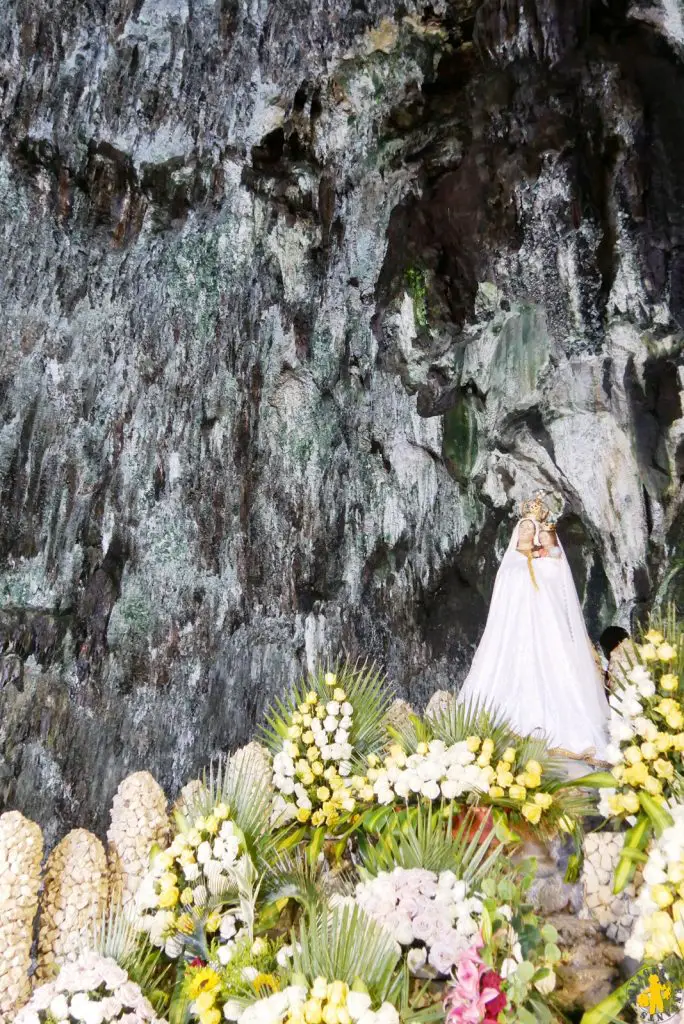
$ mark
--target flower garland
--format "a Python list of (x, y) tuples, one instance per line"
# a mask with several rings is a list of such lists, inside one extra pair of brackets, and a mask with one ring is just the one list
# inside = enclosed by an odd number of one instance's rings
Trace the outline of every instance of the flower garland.
[(673, 797), (672, 786), (684, 746), (684, 711), (679, 693), (679, 676), (670, 670), (672, 663), (678, 656), (676, 647), (666, 641), (661, 631), (652, 629), (645, 635), (643, 644), (635, 646), (642, 663), (627, 670), (609, 700), (611, 709), (609, 758), (613, 764), (612, 774), (616, 781), (615, 789), (604, 788), (600, 795), (599, 812), (607, 818), (623, 818), (638, 814), (646, 796), (660, 801)]
[(138, 1024), (161, 1021), (137, 984), (130, 980), (127, 973), (112, 959), (89, 951), (62, 968), (57, 978), (36, 988), (31, 999), (16, 1016), (14, 1024), (47, 1024), (77, 1021), (83, 1024), (105, 1024), (116, 1021), (122, 1024)]
[(674, 821), (652, 845), (643, 872), (643, 883), (636, 901), (637, 917), (632, 934), (625, 947), (625, 954), (639, 960), (645, 959), (661, 962), (671, 955), (684, 959), (684, 804), (670, 804), (668, 809)]
[(415, 796), (436, 800), (441, 798), (452, 800), (473, 794), (487, 797), (486, 803), (495, 804), (500, 801), (519, 810), (531, 824), (538, 824), (544, 811), (553, 805), (553, 796), (541, 789), (543, 782), (542, 768), (538, 761), (531, 759), (522, 764), (520, 753), (515, 747), (507, 747), (495, 767), (491, 763), (495, 748), (493, 740), (473, 735), (449, 746), (437, 739), (417, 744), (416, 753), (408, 755), (398, 744), (392, 746), (382, 768), (371, 767), (367, 775), (373, 782), (373, 789), (379, 804), (390, 804), (399, 798), (407, 800)]
[(230, 811), (226, 803), (218, 803), (207, 817), (196, 817), (188, 829), (177, 834), (167, 850), (157, 851), (153, 858), (151, 867), (136, 895), (136, 904), (141, 916), (141, 924), (155, 946), (165, 946), (167, 955), (178, 956), (183, 949), (184, 939), (193, 934), (200, 918), (206, 932), (213, 934), (221, 927), (222, 917), (215, 905), (212, 910), (210, 904), (220, 903), (220, 897), (229, 888), (233, 875), (245, 853), (244, 839), (240, 830), (229, 817)]
[(336, 685), (337, 679), (335, 673), (326, 673), (325, 681), (332, 691), (331, 699), (325, 703), (314, 690), (310, 691), (291, 716), (282, 750), (275, 755), (273, 763), (273, 784), (278, 794), (274, 805), (277, 824), (294, 820), (320, 827), (334, 828), (343, 814), (355, 811), (359, 801), (372, 802), (373, 792), (366, 778), (352, 774), (353, 745), (350, 741), (354, 712), (344, 689)]
[(479, 931), (482, 902), (477, 896), (468, 896), (466, 883), (458, 879), (452, 871), (433, 872), (425, 869), (396, 867), (392, 872), (381, 872), (377, 877), (356, 885), (355, 900), (372, 917), (386, 928), (407, 953), (407, 962), (410, 972), (418, 976), (446, 976), (457, 963), (461, 954)]

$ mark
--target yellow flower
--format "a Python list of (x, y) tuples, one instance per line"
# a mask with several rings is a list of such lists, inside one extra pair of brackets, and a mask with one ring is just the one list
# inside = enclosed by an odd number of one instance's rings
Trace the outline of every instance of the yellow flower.
[(220, 802), (214, 809), (214, 815), (220, 820), (224, 820), (228, 818), (230, 813), (230, 809), (226, 803)]
[(674, 921), (684, 921), (684, 900), (679, 899), (672, 905), (672, 913)]
[(677, 656), (677, 651), (673, 646), (667, 643), (662, 643), (657, 649), (658, 659), (663, 662), (668, 662), (674, 660)]
[(517, 785), (511, 785), (509, 788), (509, 795), (510, 799), (522, 801), (525, 800), (527, 794), (525, 787)]
[(323, 801), (327, 801), (330, 797), (330, 790), (324, 786), (320, 786), (316, 791), (316, 795), (319, 800)]
[(176, 921), (175, 924), (177, 931), (185, 935), (191, 935), (194, 930), (194, 923), (190, 914), (184, 913), (179, 916)]
[(311, 710), (308, 704), (305, 702), (300, 704), (298, 710), (301, 715), (308, 714)]
[(330, 781), (332, 779), (336, 777), (337, 773), (336, 768), (332, 765), (324, 770), (323, 776), (326, 780)]
[(327, 1003), (323, 1009), (322, 1016), (323, 1024), (339, 1024), (338, 1009), (336, 1005), (329, 1003)]
[(497, 774), (497, 784), (505, 788), (512, 786), (514, 782), (514, 778), (511, 772), (502, 772)]
[(287, 733), (288, 738), (292, 740), (297, 740), (302, 734), (302, 728), (298, 725), (294, 725), (289, 727)]
[(641, 744), (640, 748), (643, 758), (646, 760), (655, 760), (658, 752), (653, 742), (646, 741)]
[(336, 685), (337, 678), (335, 673), (327, 672), (324, 678), (326, 685), (333, 687)]
[(466, 742), (467, 749), (469, 752), (476, 753), (481, 745), (481, 738), (475, 735), (467, 737)]
[(311, 815), (311, 811), (310, 808), (302, 807), (304, 808), (298, 808), (296, 818), (301, 823), (306, 823), (309, 819)]
[(338, 1024), (351, 1024), (351, 1018), (348, 1009), (344, 1006), (337, 1006)]
[(679, 738), (678, 736), (671, 736), (670, 734), (659, 732), (653, 741), (659, 753), (665, 753), (669, 748), (677, 749)]
[(427, 743), (421, 741), (416, 748), (416, 752), (421, 755), (426, 755), (429, 749)]
[(543, 809), (547, 809), (552, 806), (553, 800), (552, 794), (539, 792), (534, 794), (533, 798), (535, 803)]
[(325, 823), (325, 813), (320, 809), (313, 813), (311, 820), (314, 827), (318, 827)]
[(542, 767), (540, 763), (535, 760), (529, 760), (525, 766), (525, 770), (531, 774), (536, 775), (542, 775)]
[(210, 834), (214, 835), (218, 832), (220, 825), (220, 820), (215, 814), (211, 814), (211, 815), (207, 817), (206, 822), (205, 828)]
[(489, 790), (489, 796), (494, 799), (504, 797), (505, 793), (504, 789), (499, 786), (491, 786)]
[(328, 987), (327, 997), (329, 1002), (336, 1006), (345, 1004), (349, 988), (346, 983), (339, 981), (333, 981)]
[(684, 864), (681, 861), (668, 864), (668, 881), (675, 885), (680, 885), (684, 880)]
[(318, 760), (320, 756), (320, 752), (317, 746), (314, 744), (307, 749), (306, 753), (306, 757), (309, 762), (313, 762)]
[(674, 730), (680, 730), (684, 724), (684, 717), (680, 709), (675, 709), (666, 716), (666, 721), (669, 727)]
[(644, 782), (649, 776), (646, 764), (642, 761), (637, 763), (624, 770), (624, 781), (631, 786), (643, 786)]
[(191, 849), (186, 849), (180, 854), (179, 859), (180, 864), (183, 868), (194, 865), (196, 862), (194, 854)]
[(314, 984), (311, 988), (311, 997), (318, 1000), (326, 999), (327, 996), (328, 984), (327, 980), (321, 976), (319, 976), (314, 980)]
[(300, 705), (300, 710), (293, 713), (291, 719), (293, 724), (297, 725), (302, 723), (302, 708), (307, 708), (308, 710), (308, 705)]
[(158, 898), (158, 906), (163, 909), (171, 908), (177, 904), (179, 899), (179, 890), (176, 886), (162, 890)]
[(304, 714), (302, 717), (302, 724), (305, 729), (310, 729), (313, 719), (310, 714)]
[(519, 785), (526, 786), (527, 773), (519, 773), (515, 778), (515, 783)]
[(487, 750), (485, 752), (484, 747), (481, 753), (477, 757), (475, 762), (478, 766), (483, 768), (488, 766), (491, 758), (491, 751)]
[(324, 705), (319, 705), (316, 710), (316, 717), (321, 720), (325, 719), (327, 717), (327, 713), (326, 709)]
[(657, 650), (653, 643), (647, 643), (638, 647), (639, 652), (643, 661), (651, 661), (657, 659)]
[(372, 753), (368, 755), (367, 760), (369, 766), (374, 768), (378, 766), (380, 762), (379, 757), (375, 754)]
[(324, 769), (323, 763), (317, 760), (313, 762), (311, 766), (311, 770), (314, 776), (322, 776)]
[(509, 764), (514, 764), (516, 757), (516, 750), (512, 747), (508, 747), (504, 752), (501, 759)]
[(195, 1001), (195, 1009), (198, 1015), (202, 1015), (213, 1008), (215, 1000), (215, 996), (214, 991), (205, 990), (199, 994)]
[(642, 785), (646, 792), (653, 796), (659, 795), (662, 791), (662, 783), (657, 779), (652, 776), (648, 776), (644, 781)]
[(302, 741), (305, 745), (309, 746), (315, 742), (315, 737), (313, 732), (307, 730), (302, 736)]
[(191, 979), (188, 989), (188, 993), (191, 999), (196, 999), (202, 992), (212, 992), (220, 987), (220, 978), (212, 968), (205, 966), (200, 969)]
[(608, 797), (608, 804), (611, 811), (614, 815), (619, 815), (623, 813), (624, 807), (622, 794), (618, 793), (614, 793)]
[(494, 741), (490, 738), (485, 738), (482, 742), (482, 753), (488, 752), (490, 756), (494, 749)]
[(286, 752), (291, 758), (295, 759), (299, 757), (300, 752), (299, 748), (297, 744), (292, 742), (287, 742), (283, 745)]
[(310, 691), (307, 695), (305, 699), (306, 704), (313, 705), (317, 704), (318, 700), (318, 696), (314, 691)]
[(654, 629), (650, 629), (645, 635), (645, 639), (648, 643), (656, 645), (662, 644), (664, 639), (663, 634), (659, 631)]
[(641, 761), (642, 759), (642, 753), (640, 748), (635, 745), (631, 745), (623, 751), (623, 758), (628, 764), (633, 765)]
[(524, 782), (522, 783), (529, 788), (538, 788), (541, 784), (541, 776), (535, 773), (525, 772), (523, 775)]
[(624, 810), (629, 814), (634, 814), (638, 813), (640, 806), (638, 795), (632, 790), (627, 790), (622, 795), (622, 801)]
[(667, 907), (673, 903), (673, 897), (671, 892), (666, 886), (661, 884), (658, 884), (651, 887), (650, 891), (650, 895), (654, 902), (662, 909)]
[(346, 695), (345, 691), (341, 688), (334, 689), (333, 698), (335, 702), (341, 703), (346, 701)]
[(187, 887), (183, 889), (180, 895), (180, 902), (184, 905), (191, 905), (193, 902), (193, 891), (191, 887), (187, 886)]
[(211, 933), (217, 931), (221, 923), (221, 913), (217, 910), (213, 910), (207, 918), (205, 926), (207, 931)]
[(542, 812), (542, 808), (538, 804), (530, 803), (526, 803), (522, 805), (521, 814), (532, 824), (537, 824), (540, 820)]
[(159, 853), (155, 859), (155, 867), (158, 866), (164, 870), (168, 871), (174, 864), (174, 856), (167, 851), (163, 851)]
[(215, 1007), (210, 1009), (199, 1015), (199, 1020), (200, 1024), (220, 1024), (221, 1020), (221, 1012)]
[(670, 673), (664, 673), (659, 680), (659, 685), (664, 691), (669, 692), (677, 690), (679, 683), (679, 679), (678, 675)]
[(674, 767), (671, 762), (661, 758), (658, 758), (653, 765), (653, 769), (658, 777), (668, 780), (672, 780), (674, 776)]
[(309, 786), (313, 784), (314, 780), (314, 774), (310, 770), (302, 774), (302, 782), (305, 786)]

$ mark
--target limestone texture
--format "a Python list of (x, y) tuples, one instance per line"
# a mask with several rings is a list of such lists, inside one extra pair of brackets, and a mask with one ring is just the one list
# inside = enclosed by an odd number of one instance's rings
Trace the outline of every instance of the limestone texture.
[(0, 0), (0, 808), (18, 808), (44, 826), (48, 848), (71, 827), (88, 826), (104, 838), (107, 810), (122, 779), (144, 768), (152, 771), (172, 798), (215, 755), (248, 742), (266, 704), (317, 662), (344, 653), (378, 660), (403, 700), (422, 709), (431, 692), (458, 688), (482, 632), (496, 568), (520, 500), (536, 488), (559, 490), (566, 505), (560, 525), (594, 640), (611, 621), (626, 624), (658, 598), (684, 597), (682, 330), (684, 326), (684, 35), (680, 0), (455, 0), (282, 0)]

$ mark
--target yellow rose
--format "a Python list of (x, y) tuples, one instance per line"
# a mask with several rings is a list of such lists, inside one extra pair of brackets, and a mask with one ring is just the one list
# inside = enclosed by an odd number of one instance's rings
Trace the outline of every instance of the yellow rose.
[(677, 651), (673, 646), (667, 643), (662, 643), (657, 649), (658, 659), (663, 662), (668, 662), (674, 660), (677, 656)]
[(684, 922), (684, 900), (679, 899), (672, 905), (672, 911), (673, 919), (676, 921)]
[(374, 798), (374, 791), (373, 787), (369, 785), (361, 789), (359, 795), (361, 800), (365, 802), (373, 802)]
[(345, 1003), (349, 989), (349, 987), (346, 983), (339, 981), (333, 981), (328, 987), (327, 997), (329, 1002), (336, 1006), (339, 1006)]
[(318, 760), (320, 756), (320, 752), (317, 746), (314, 744), (307, 749), (306, 754), (306, 758), (310, 763)]
[(351, 1018), (348, 1009), (344, 1006), (337, 1006), (338, 1020), (338, 1024), (351, 1024)]
[(302, 716), (302, 724), (305, 729), (310, 729), (313, 719), (310, 714), (306, 714)]
[(645, 760), (654, 760), (657, 756), (658, 752), (653, 742), (646, 741), (641, 744), (640, 748), (642, 755)]
[(306, 823), (309, 819), (311, 815), (311, 809), (304, 807), (302, 808), (298, 808), (296, 818), (301, 823)]
[(311, 744), (315, 743), (315, 736), (313, 732), (307, 730), (302, 736), (302, 742), (307, 746), (311, 745)]
[(313, 826), (317, 828), (321, 825), (325, 823), (325, 813), (320, 809), (313, 813), (311, 820)]
[(312, 785), (314, 781), (314, 777), (313, 772), (309, 771), (302, 774), (302, 782), (304, 786), (308, 786)]
[(674, 776), (674, 767), (671, 762), (661, 758), (658, 758), (653, 764), (653, 769), (658, 777), (668, 780), (672, 780)]
[(333, 696), (333, 700), (339, 703), (346, 702), (346, 693), (342, 688), (338, 688), (334, 690)]
[(666, 886), (661, 884), (658, 884), (651, 887), (650, 891), (650, 895), (654, 902), (662, 909), (664, 909), (672, 904), (673, 898), (671, 891)]
[(611, 811), (614, 815), (618, 815), (622, 814), (624, 810), (624, 806), (622, 794), (618, 793), (613, 793), (608, 798), (608, 805)]
[(467, 749), (469, 752), (476, 753), (481, 745), (481, 741), (480, 737), (474, 735), (467, 737), (466, 742)]
[(162, 890), (158, 898), (158, 906), (163, 909), (171, 908), (177, 904), (179, 899), (179, 890), (176, 886)]
[(534, 794), (533, 798), (535, 803), (543, 809), (547, 809), (552, 806), (553, 800), (552, 794), (539, 792)]
[(649, 643), (657, 646), (663, 643), (664, 638), (662, 633), (659, 631), (654, 629), (650, 629), (645, 636), (645, 640)]
[(297, 740), (302, 734), (302, 728), (298, 725), (294, 725), (288, 728), (287, 733), (288, 738), (292, 740)]
[(321, 1024), (322, 1019), (321, 1010), (321, 1001), (310, 997), (304, 1005), (304, 1017), (307, 1024)]
[(320, 776), (323, 774), (324, 768), (322, 761), (314, 761), (311, 766), (311, 770), (314, 776)]
[(205, 925), (207, 931), (211, 933), (217, 931), (221, 923), (221, 913), (217, 910), (213, 910), (207, 918)]
[(489, 792), (489, 796), (493, 799), (497, 799), (503, 797), (505, 794), (505, 790), (499, 786), (490, 786)]
[(538, 788), (541, 784), (541, 776), (535, 773), (525, 772), (523, 776), (524, 784), (529, 788)]
[(680, 885), (684, 880), (684, 864), (682, 861), (669, 863), (667, 871), (668, 875), (668, 881), (675, 885)]
[(659, 685), (665, 692), (671, 692), (678, 689), (679, 681), (678, 675), (670, 673), (667, 673), (662, 675), (659, 681)]
[(642, 753), (639, 747), (632, 745), (623, 750), (623, 758), (628, 764), (633, 765), (641, 761), (642, 759)]
[(638, 795), (632, 790), (628, 790), (622, 794), (622, 801), (624, 810), (629, 814), (634, 814), (638, 813), (640, 806)]
[(675, 709), (666, 716), (666, 721), (669, 727), (674, 730), (680, 730), (684, 724), (684, 717), (679, 709)]
[(180, 902), (184, 905), (191, 905), (193, 902), (193, 892), (192, 888), (188, 886), (181, 891), (180, 898)]
[(611, 773), (618, 782), (622, 780), (623, 776), (624, 776), (625, 768), (623, 764), (617, 764), (611, 769)]
[(331, 672), (327, 672), (324, 678), (326, 685), (333, 687), (336, 685), (337, 678), (335, 673)]
[(628, 785), (638, 787), (643, 786), (646, 780), (649, 776), (646, 764), (642, 761), (637, 763), (624, 770), (624, 780)]
[(638, 647), (639, 652), (643, 661), (651, 661), (657, 659), (657, 651), (655, 646), (651, 643), (647, 643)]
[(367, 756), (367, 762), (370, 767), (374, 768), (378, 766), (380, 762), (379, 757), (375, 754), (372, 753)]
[(324, 720), (327, 716), (327, 711), (324, 705), (319, 705), (316, 710), (316, 717), (320, 720)]
[(672, 736), (666, 733), (659, 732), (653, 741), (659, 753), (663, 753), (672, 747), (677, 750), (678, 736)]
[(158, 866), (167, 872), (174, 864), (174, 856), (167, 851), (161, 851), (154, 860), (155, 867)]
[(214, 1007), (199, 1015), (199, 1020), (200, 1024), (220, 1024), (221, 1020), (221, 1012), (215, 1007)]
[(330, 790), (324, 786), (319, 786), (316, 791), (316, 795), (319, 800), (324, 801), (328, 800), (330, 797)]
[(424, 742), (419, 742), (416, 748), (416, 752), (421, 755), (426, 755), (429, 749), (428, 744)]
[(297, 724), (301, 724), (303, 719), (302, 718), (301, 708), (303, 707), (306, 708), (306, 705), (300, 705), (300, 711), (294, 712), (292, 715), (292, 723), (296, 725)]
[(308, 705), (313, 705), (317, 704), (318, 700), (318, 696), (314, 691), (310, 691), (307, 695), (304, 702)]
[(502, 756), (503, 761), (509, 764), (514, 764), (516, 757), (516, 750), (512, 747), (508, 747), (504, 752)]
[(535, 760), (529, 760), (525, 766), (525, 770), (531, 774), (536, 775), (542, 775), (542, 767), (540, 763)]
[(652, 776), (648, 776), (644, 781), (642, 785), (646, 792), (653, 796), (659, 795), (662, 791), (662, 783), (657, 779)]
[(542, 812), (542, 807), (534, 803), (524, 803), (521, 809), (522, 815), (532, 824), (537, 824), (540, 820)]
[(510, 785), (508, 794), (511, 800), (516, 800), (521, 801), (525, 800), (526, 796), (526, 791), (525, 787), (517, 785)]
[(328, 985), (327, 980), (321, 976), (318, 976), (314, 981), (314, 983), (311, 989), (311, 996), (315, 999), (321, 1000), (326, 999), (327, 995)]
[(284, 744), (284, 748), (287, 754), (293, 759), (299, 758), (300, 753), (299, 746), (293, 742), (287, 742)]
[(322, 1016), (323, 1024), (339, 1024), (338, 1013), (338, 1009), (336, 1005), (329, 1003), (327, 1003), (323, 1009)]
[(220, 802), (215, 808), (213, 814), (220, 820), (224, 820), (228, 818), (230, 813), (230, 809), (226, 803)]
[(212, 814), (207, 817), (205, 827), (207, 832), (214, 836), (218, 832), (220, 825), (220, 819), (214, 814)]
[(491, 758), (491, 751), (483, 749), (476, 759), (476, 763), (479, 767), (483, 767), (483, 768), (488, 766)]
[(497, 784), (502, 787), (506, 788), (514, 784), (514, 778), (511, 772), (502, 772), (497, 774)]

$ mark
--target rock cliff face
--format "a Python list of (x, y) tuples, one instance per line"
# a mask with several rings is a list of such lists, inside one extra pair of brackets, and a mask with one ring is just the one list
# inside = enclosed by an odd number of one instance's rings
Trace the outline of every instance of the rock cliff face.
[(145, 767), (172, 792), (216, 751), (246, 741), (266, 702), (316, 660), (346, 652), (378, 659), (401, 694), (420, 706), (431, 691), (459, 684), (481, 632), (497, 562), (517, 501), (535, 487), (560, 489), (567, 502), (562, 528), (593, 633), (681, 590), (684, 454), (681, 377), (684, 304), (684, 21), (678, 0), (455, 0), (314, 0), (307, 4), (262, 0), (0, 0), (0, 495), (0, 806), (18, 807), (58, 837), (69, 824), (105, 828), (103, 815), (122, 776)]

